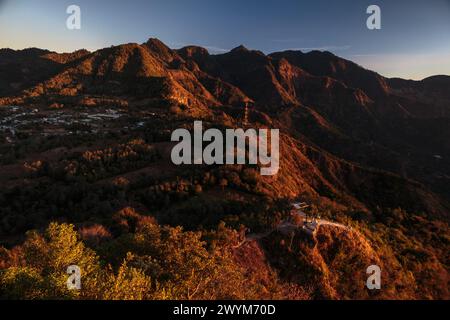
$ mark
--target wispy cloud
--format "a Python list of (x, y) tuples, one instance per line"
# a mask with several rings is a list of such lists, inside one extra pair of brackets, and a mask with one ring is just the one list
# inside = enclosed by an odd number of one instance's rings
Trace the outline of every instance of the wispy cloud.
[(214, 46), (209, 46), (203, 45), (202, 47), (206, 48), (210, 53), (225, 53), (230, 51), (230, 49), (226, 49)]
[(314, 50), (325, 51), (343, 51), (348, 50), (352, 47), (349, 45), (327, 45), (327, 46), (307, 47), (300, 47), (287, 49), (290, 50), (310, 51)]
[(296, 38), (292, 38), (290, 39), (274, 39), (270, 40), (273, 42), (284, 43), (295, 43), (304, 42), (304, 39)]
[(223, 48), (216, 46), (210, 45), (196, 44), (190, 43), (170, 42), (169, 45), (172, 48), (178, 49), (186, 46), (190, 46), (193, 45), (202, 47), (208, 50), (209, 53), (214, 54), (221, 53), (225, 53), (230, 51), (230, 49)]
[(365, 57), (376, 57), (380, 55), (378, 54), (352, 54), (354, 55), (350, 55), (350, 57), (356, 57), (354, 58)]

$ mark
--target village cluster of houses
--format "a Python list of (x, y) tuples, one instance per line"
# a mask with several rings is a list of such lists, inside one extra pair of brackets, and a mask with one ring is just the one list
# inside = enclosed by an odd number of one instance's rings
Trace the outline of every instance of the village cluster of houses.
[[(95, 109), (90, 112), (79, 112), (68, 110), (47, 110), (43, 111), (31, 108), (15, 106), (7, 106), (1, 107), (0, 114), (0, 132), (8, 143), (14, 143), (18, 132), (43, 135), (62, 135), (74, 133), (72, 127), (78, 125), (80, 129), (75, 133), (97, 133), (101, 130), (108, 127), (110, 123), (123, 117), (129, 116), (125, 112), (116, 109), (96, 110)], [(145, 120), (151, 116), (148, 116), (135, 123), (127, 124), (126, 129), (133, 129), (145, 126)]]

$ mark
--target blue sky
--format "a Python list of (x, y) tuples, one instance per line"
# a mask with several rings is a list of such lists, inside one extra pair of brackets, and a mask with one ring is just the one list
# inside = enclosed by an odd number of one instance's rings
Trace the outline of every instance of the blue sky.
[[(211, 53), (222, 53), (241, 44), (267, 53), (288, 49), (307, 51), (315, 49), (328, 50), (387, 76), (397, 76), (406, 78), (419, 79), (435, 74), (450, 74), (450, 0), (316, 0), (312, 1), (292, 0), (230, 0), (226, 1), (210, 0), (134, 0), (122, 1), (100, 0), (0, 0), (0, 47), (19, 49), (30, 47), (40, 47), (62, 52), (85, 48), (92, 50), (107, 46), (130, 42), (141, 43), (154, 36), (174, 48), (190, 44), (205, 46)], [(72, 4), (80, 5), (82, 14), (82, 30), (71, 31), (66, 28), (66, 8)], [(382, 30), (368, 30), (366, 26), (366, 8), (371, 4), (379, 4), (382, 14)]]

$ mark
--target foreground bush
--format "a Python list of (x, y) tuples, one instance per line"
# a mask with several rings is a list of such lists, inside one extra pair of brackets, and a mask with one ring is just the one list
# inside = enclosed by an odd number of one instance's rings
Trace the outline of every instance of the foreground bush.
[[(44, 234), (29, 232), (26, 240), (22, 245), (11, 250), (2, 250), (0, 256), (2, 269), (0, 273), (0, 298), (5, 299), (128, 299), (136, 300), (143, 299), (233, 299), (258, 298), (255, 286), (245, 278), (243, 270), (236, 265), (225, 247), (207, 250), (199, 232), (185, 232), (180, 228), (163, 227), (145, 220), (137, 226), (135, 233), (126, 233), (109, 242), (100, 251), (111, 253), (111, 257), (104, 257), (110, 260), (106, 264), (94, 250), (86, 247), (72, 225), (51, 223)], [(69, 265), (78, 265), (81, 270), (82, 290), (68, 290), (67, 285), (68, 275), (66, 271)], [(122, 260), (116, 267), (115, 261)]]

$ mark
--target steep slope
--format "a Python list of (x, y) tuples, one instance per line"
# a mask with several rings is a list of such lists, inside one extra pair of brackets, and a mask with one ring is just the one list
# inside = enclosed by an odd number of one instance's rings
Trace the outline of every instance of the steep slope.
[(279, 82), (277, 78), (275, 66), (272, 63), (271, 59), (259, 51), (249, 50), (243, 46), (239, 46), (228, 53), (213, 56), (209, 56), (209, 59), (200, 59), (196, 61), (200, 68), (206, 72), (225, 81), (239, 88), (250, 98), (260, 105), (272, 106), (294, 104), (296, 103), (295, 98), (291, 96)]
[(450, 117), (450, 94), (448, 88), (450, 88), (450, 76), (433, 76), (420, 81), (406, 80), (397, 78), (389, 79), (388, 82), (394, 94), (402, 98), (401, 103), (410, 106), (409, 109), (416, 115), (423, 118)]
[(84, 50), (77, 51), (73, 53), (61, 54), (35, 48), (31, 48), (17, 51), (9, 49), (0, 49), (0, 98), (19, 94), (23, 90), (29, 88), (55, 75), (63, 69), (65, 64), (79, 59), (89, 53)]
[(76, 63), (71, 62), (64, 65), (61, 72), (41, 83), (25, 91), (20, 98), (28, 103), (37, 103), (48, 100), (70, 105), (79, 104), (96, 104), (101, 103), (101, 97), (118, 100), (128, 104), (129, 100), (155, 99), (161, 101), (165, 100), (204, 110), (206, 104), (213, 106), (219, 104), (215, 99), (192, 74), (188, 69), (170, 69), (170, 63), (177, 59), (177, 54), (169, 49), (165, 52), (163, 47), (158, 47), (152, 40), (143, 45), (129, 44), (103, 49), (83, 57)]
[(389, 91), (386, 81), (383, 77), (374, 72), (367, 70), (352, 62), (336, 56), (329, 52), (312, 51), (307, 53), (299, 51), (286, 51), (269, 54), (269, 56), (278, 60), (285, 58), (291, 64), (299, 67), (313, 75), (330, 77), (345, 83), (348, 87), (357, 88), (367, 93), (367, 95), (373, 99), (385, 97)]

